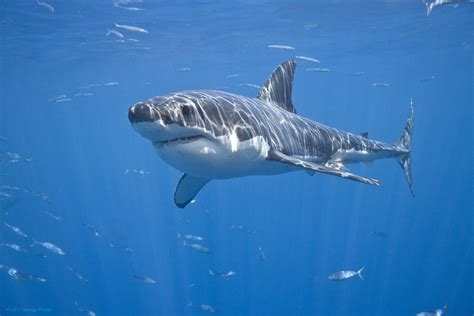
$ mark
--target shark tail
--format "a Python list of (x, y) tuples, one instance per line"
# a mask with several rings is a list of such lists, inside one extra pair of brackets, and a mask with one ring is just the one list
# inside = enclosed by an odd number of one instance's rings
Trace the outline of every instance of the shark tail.
[(394, 144), (399, 149), (400, 153), (396, 158), (402, 168), (406, 178), (411, 193), (414, 197), (414, 193), (412, 183), (411, 166), (410, 162), (411, 158), (411, 144), (413, 129), (414, 110), (413, 103), (413, 99), (411, 99), (410, 104), (409, 113), (407, 118), (406, 125), (402, 133), (399, 138)]
[(433, 3), (431, 3), (425, 2), (426, 7), (427, 11), (427, 16), (429, 16), (434, 6), (433, 7)]
[(364, 270), (364, 267), (363, 267), (357, 271), (357, 274), (363, 281), (364, 279), (362, 275), (362, 271)]

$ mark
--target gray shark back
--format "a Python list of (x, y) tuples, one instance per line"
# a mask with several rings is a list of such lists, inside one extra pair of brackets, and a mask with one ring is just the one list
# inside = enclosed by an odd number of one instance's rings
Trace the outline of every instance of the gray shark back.
[[(199, 115), (184, 117), (183, 125), (197, 127), (216, 137), (233, 135), (237, 136), (239, 141), (245, 141), (261, 135), (271, 147), (289, 156), (307, 157), (316, 161), (328, 161), (337, 151), (352, 150), (360, 152), (393, 151), (397, 149), (395, 146), (371, 140), (365, 137), (353, 134), (323, 125), (256, 98), (250, 98), (220, 91), (206, 90), (189, 90), (155, 98), (149, 100), (153, 106), (158, 106), (163, 103), (169, 104), (175, 102), (193, 107)], [(168, 115), (173, 116), (178, 115), (170, 108)]]

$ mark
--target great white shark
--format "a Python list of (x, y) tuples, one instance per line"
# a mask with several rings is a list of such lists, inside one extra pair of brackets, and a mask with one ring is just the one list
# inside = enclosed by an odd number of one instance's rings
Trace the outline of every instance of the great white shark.
[(350, 133), (326, 126), (298, 115), (292, 102), (292, 85), (296, 64), (294, 60), (288, 60), (279, 65), (272, 73), (255, 99), (221, 91), (207, 90), (193, 90), (177, 92), (152, 98), (135, 104), (129, 108), (128, 117), (134, 130), (151, 142), (159, 155), (165, 162), (184, 173), (177, 186), (174, 197), (175, 203), (180, 208), (185, 207), (208, 182), (214, 179), (227, 179), (255, 175), (273, 175), (305, 169), (310, 174), (323, 173), (373, 185), (380, 185), (378, 180), (350, 173), (346, 168), (346, 164), (372, 161), (384, 158), (395, 158), (401, 165), (412, 193), (412, 181), (410, 169), (410, 155), (414, 113), (411, 101), (406, 125), (396, 143), (390, 144), (370, 139), (366, 133), (359, 135)]

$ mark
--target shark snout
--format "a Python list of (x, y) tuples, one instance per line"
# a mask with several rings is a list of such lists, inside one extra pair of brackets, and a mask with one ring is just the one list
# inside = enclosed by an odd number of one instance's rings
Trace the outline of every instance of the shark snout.
[(151, 105), (144, 103), (137, 103), (129, 108), (128, 115), (129, 120), (131, 123), (148, 122), (153, 122), (157, 120), (158, 116), (156, 112)]

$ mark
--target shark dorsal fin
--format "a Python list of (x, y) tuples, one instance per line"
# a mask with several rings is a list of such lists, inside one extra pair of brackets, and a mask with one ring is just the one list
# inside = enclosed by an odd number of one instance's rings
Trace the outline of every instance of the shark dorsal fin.
[(294, 60), (287, 60), (281, 64), (275, 69), (267, 80), (257, 96), (258, 99), (268, 102), (281, 108), (293, 113), (297, 113), (292, 103), (291, 94), (292, 96), (292, 85), (296, 63)]

